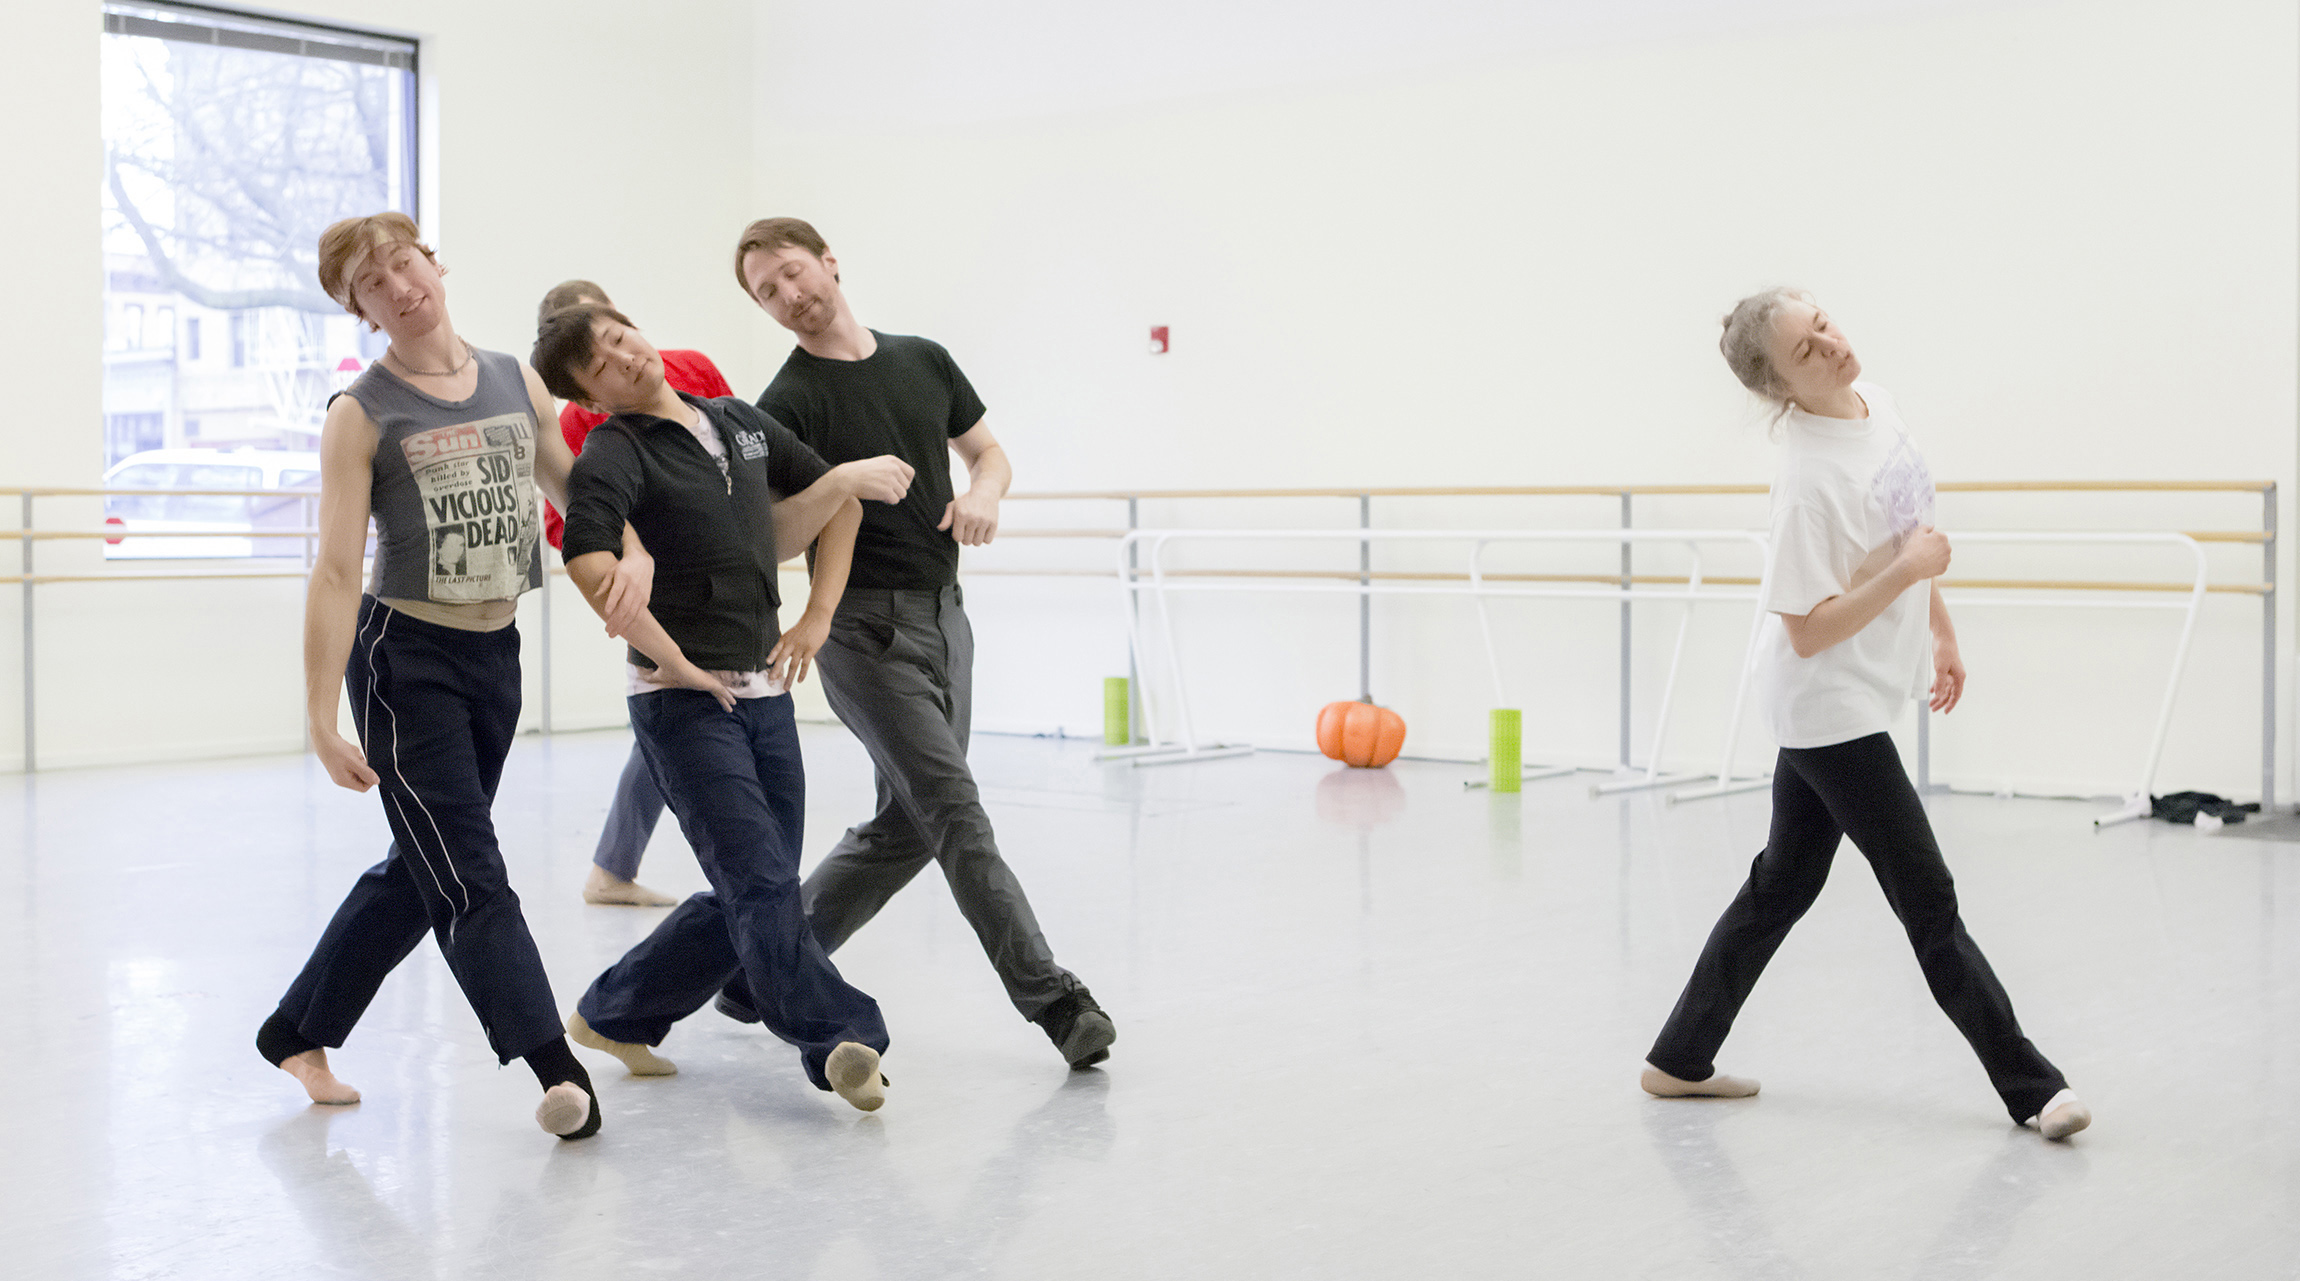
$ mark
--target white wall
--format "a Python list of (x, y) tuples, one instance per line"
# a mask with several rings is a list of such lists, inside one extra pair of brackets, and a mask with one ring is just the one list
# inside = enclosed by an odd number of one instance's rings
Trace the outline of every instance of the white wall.
[[(1764, 481), (1772, 453), (1715, 353), (1716, 318), (1737, 296), (1775, 281), (1808, 285), (1848, 325), (1872, 377), (1896, 389), (1940, 479), (2292, 478), (2295, 440), (2296, 22), (2290, 5), (2261, 2), (1830, 6), (1631, 5), (1613, 27), (1568, 29), (1559, 7), (1462, 4), (1440, 8), (1433, 38), (1408, 39), (1404, 7), (1353, 8), (1343, 33), (1303, 53), (1251, 21), (1192, 5), (1094, 17), (1006, 5), (1008, 21), (956, 22), (945, 5), (773, 6), (759, 28), (758, 205), (814, 218), (832, 242), (866, 323), (940, 336), (976, 378), (1026, 488)], [(2108, 790), (2131, 783), (2172, 646), (2169, 618), (1971, 610), (1963, 622), (1974, 700), (1936, 735), (1936, 771), (1966, 783)], [(1355, 692), (1354, 625), (1348, 604), (1227, 598), (1188, 602), (1184, 644), (1203, 690), (1202, 731), (1302, 745), (1317, 705)], [(1095, 728), (1099, 679), (1125, 662), (1101, 586), (979, 578), (969, 587), (983, 641), (976, 706), (984, 726)], [(2257, 792), (2259, 615), (2251, 601), (2212, 600), (2160, 783)], [(1607, 606), (1524, 613), (1508, 644), (1527, 691), (1529, 757), (1611, 753), (1614, 622)], [(1402, 709), (1423, 749), (1477, 750), (1487, 698), (1465, 607), (1384, 604), (1377, 612), (1375, 692)], [(2197, 528), (2257, 525), (2257, 499), (1950, 499), (1944, 523)], [(1713, 755), (1742, 622), (1719, 617), (1691, 681), (1680, 750)], [(1961, 565), (2009, 576), (2166, 577), (2180, 567), (2158, 559), (2010, 557), (1969, 552)], [(1639, 522), (1762, 521), (1761, 506), (1655, 502)], [(1674, 621), (1653, 609), (1638, 634), (1647, 710)], [(1609, 523), (1603, 502), (1509, 513), (1524, 520)], [(1195, 521), (1288, 523), (1290, 511), (1200, 506)], [(970, 558), (976, 567), (1044, 562), (1050, 550), (1017, 545)], [(1414, 519), (1479, 524), (1499, 508), (1462, 505)], [(2222, 576), (2258, 574), (2256, 550), (2222, 549)], [(1145, 354), (1149, 325), (1173, 326), (1173, 354)], [(1043, 518), (1045, 524), (1108, 523), (1108, 508)], [(1259, 65), (1201, 49), (1262, 49)]]
[[(1754, 286), (1807, 284), (1847, 323), (1874, 377), (1898, 391), (1940, 478), (2293, 477), (2300, 32), (2290, 5), (2253, 0), (2089, 4), (1636, 0), (1608, 6), (1556, 3), (1054, 5), (1050, 0), (821, 6), (706, 0), (648, 14), (580, 0), (541, 23), (522, 5), (322, 1), (304, 13), (421, 36), (432, 128), (430, 211), (460, 325), (481, 344), (522, 351), (535, 296), (564, 275), (601, 279), (659, 340), (709, 351), (741, 392), (763, 385), (789, 344), (733, 287), (722, 256), (740, 223), (765, 212), (809, 215), (830, 235), (866, 322), (942, 338), (976, 378), (1027, 488), (1763, 481), (1771, 452), (1713, 353), (1715, 316)], [(57, 588), (42, 598), (43, 745), (51, 765), (292, 745), (299, 733), (293, 585)], [(92, 482), (99, 464), (96, 5), (59, 3), (22, 14), (0, 108), (44, 124), (0, 142), (0, 164), (50, 198), (0, 203), (0, 224), (40, 305), (0, 320), (19, 367), (57, 371), (37, 420), (17, 420), (0, 481)], [(2120, 786), (2169, 647), (2164, 620), (1973, 612), (1963, 618), (1975, 694), (1936, 740), (1943, 772), (1970, 782)], [(1355, 693), (1352, 610), (1341, 602), (1191, 601), (1185, 642), (1212, 733), (1299, 745), (1319, 702)], [(968, 586), (982, 640), (977, 703), (983, 728), (1095, 730), (1100, 679), (1125, 663), (1106, 584), (977, 576)], [(1528, 610), (1506, 625), (1532, 757), (1611, 754), (1613, 614), (1595, 606)], [(1376, 614), (1376, 692), (1406, 712), (1417, 748), (1476, 750), (1487, 695), (1461, 610), (1386, 602)], [(2257, 612), (2214, 600), (2162, 782), (2247, 794), (2255, 787)], [(2044, 500), (2028, 506), (1948, 498), (1947, 522), (2236, 526), (2257, 516), (2245, 502)], [(561, 588), (555, 658), (558, 724), (615, 722), (614, 650)], [(1678, 749), (1707, 754), (1722, 728), (1721, 678), (1742, 625), (1721, 613), (1699, 631)], [(1457, 524), (1612, 520), (1601, 501), (1589, 506), (1397, 505), (1384, 519)], [(1146, 521), (1286, 523), (1352, 513), (1152, 503)], [(1107, 549), (1014, 541), (969, 564), (1101, 566)], [(1753, 507), (1652, 500), (1640, 523), (1758, 521)], [(1640, 687), (1649, 711), (1672, 620), (1652, 609), (1638, 630)], [(1009, 524), (1108, 525), (1110, 507), (1011, 505)], [(95, 549), (49, 546), (43, 569), (93, 565)], [(1148, 325), (1173, 326), (1172, 355), (1144, 354)], [(14, 657), (14, 598), (0, 613), (0, 662)], [(630, 195), (628, 174), (675, 175)]]

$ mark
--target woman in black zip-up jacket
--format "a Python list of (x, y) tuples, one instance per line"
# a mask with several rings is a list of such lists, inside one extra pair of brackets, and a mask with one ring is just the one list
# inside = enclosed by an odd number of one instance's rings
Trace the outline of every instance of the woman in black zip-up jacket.
[[(889, 1042), (876, 1002), (844, 981), (805, 923), (796, 871), (804, 816), (804, 776), (788, 687), (806, 674), (845, 584), (863, 497), (894, 502), (907, 490), (912, 469), (893, 457), (830, 467), (778, 423), (743, 401), (685, 396), (663, 382), (660, 357), (622, 313), (594, 304), (552, 314), (541, 325), (533, 362), (552, 393), (613, 416), (594, 430), (570, 480), (564, 551), (570, 575), (599, 609), (629, 522), (656, 561), (651, 609), (627, 629), (629, 706), (639, 746), (713, 888), (688, 900), (589, 987), (567, 1025), (576, 1044), (613, 1053), (636, 1073), (661, 1075), (676, 1069), (652, 1051), (678, 1019), (702, 1007), (740, 967), (769, 1029), (799, 1048), (808, 1078), (866, 1111), (885, 1100), (878, 1063)], [(779, 631), (776, 564), (813, 543), (817, 556), (807, 610), (790, 633)]]

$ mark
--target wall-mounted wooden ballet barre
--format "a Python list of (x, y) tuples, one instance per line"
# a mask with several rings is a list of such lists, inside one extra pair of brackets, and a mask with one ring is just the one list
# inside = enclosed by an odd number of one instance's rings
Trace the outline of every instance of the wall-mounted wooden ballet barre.
[(196, 488), (156, 487), (0, 487), (0, 496), (16, 495), (34, 497), (97, 496), (178, 496), (182, 495), (256, 497), (319, 498), (321, 491), (316, 488)]
[[(1079, 491), (1017, 491), (1006, 495), (1010, 501), (1236, 498), (1519, 496), (1648, 496), (1757, 495), (1770, 493), (1766, 483), (1708, 484), (1519, 486), (1085, 490)], [(2073, 480), (2069, 481), (1976, 481), (1935, 483), (1937, 492), (2274, 492), (2275, 481), (2154, 480), (2150, 481)]]
[[(999, 536), (1003, 538), (1048, 538), (1071, 539), (1098, 538), (1121, 538), (1131, 531), (1118, 527), (1096, 527), (1070, 529), (1048, 528), (1000, 529)], [(2261, 543), (2270, 537), (2265, 531), (2249, 530), (2212, 530), (2208, 531), (2180, 531), (2200, 542)], [(86, 536), (106, 536), (100, 533)]]
[[(1468, 581), (1468, 574), (1437, 571), (1373, 571), (1369, 574), (1345, 570), (1268, 569), (1167, 569), (1167, 577), (1302, 579), (1455, 582)], [(2038, 590), (2093, 592), (2143, 591), (2184, 593), (2193, 589), (2190, 583), (2154, 581), (1942, 578), (1943, 589)], [(1619, 575), (1592, 574), (1490, 573), (1482, 576), (1487, 582), (1620, 583)], [(1059, 575), (1110, 578), (1113, 571), (1080, 569), (1031, 569), (969, 568), (969, 576), (1022, 576)], [(2207, 584), (2207, 592), (2258, 595), (2271, 590), (2265, 583)], [(1684, 576), (1640, 574), (1628, 580), (1637, 585), (1682, 585), (1690, 581)], [(1744, 576), (1710, 576), (1702, 581), (1721, 586), (1757, 586), (1761, 579)]]
[[(221, 572), (202, 571), (83, 574), (0, 575), (0, 584), (195, 580), (308, 576), (301, 570)], [(2189, 591), (2187, 583), (2110, 580), (1942, 579), (1943, 588), (2091, 591)], [(265, 528), (259, 533), (206, 530), (158, 531), (124, 534), (119, 530), (37, 531), (28, 536), (36, 541), (89, 540), (123, 541), (134, 537), (259, 539), (318, 536), (317, 528)], [(1168, 569), (1169, 577), (1323, 578), (1354, 581), (1370, 576), (1345, 570), (1254, 569)], [(1616, 583), (1619, 575), (1588, 574), (1490, 573), (1483, 578), (1495, 582)], [(1000, 538), (1122, 539), (1128, 531), (1113, 530), (1001, 530)], [(969, 575), (1008, 576), (1048, 575), (1110, 577), (1107, 570), (969, 568)], [(1466, 581), (1466, 574), (1437, 571), (1375, 571), (1369, 573), (1373, 581)], [(2259, 531), (2178, 531), (2198, 542), (2263, 542), (2267, 536)], [(2271, 589), (2264, 583), (2219, 583), (2207, 586), (2213, 593), (2261, 594)], [(1683, 576), (1639, 574), (1629, 580), (1638, 585), (1681, 585), (1689, 581)], [(1754, 577), (1713, 576), (1704, 581), (1719, 585), (1755, 586), (1760, 580)], [(550, 565), (550, 574), (565, 576), (564, 566)]]
[(20, 583), (29, 585), (177, 581), (206, 581), (280, 579), (306, 580), (310, 577), (309, 570), (291, 570), (135, 572), (82, 574), (0, 575), (0, 584)]
[(250, 530), (130, 530), (118, 526), (92, 530), (43, 530), (15, 533), (6, 536), (37, 541), (101, 539), (118, 542), (139, 538), (231, 538), (248, 539), (302, 537), (316, 537), (320, 531), (315, 527), (256, 527)]
[[(0, 486), (0, 496), (15, 495), (21, 502), (20, 573), (0, 577), (23, 590), (25, 768), (35, 769), (34, 588), (49, 584), (302, 578), (303, 570), (110, 570), (100, 573), (43, 575), (33, 569), (33, 547), (54, 540), (165, 538), (302, 539), (308, 566), (317, 530), (307, 527), (204, 531), (40, 530), (33, 523), (36, 498), (176, 495), (317, 499), (317, 489), (277, 489)], [(1023, 491), (1007, 495), (1013, 501), (1123, 501), (1127, 504), (1128, 528), (1031, 529), (1007, 527), (1000, 539), (1120, 539), (1139, 526), (1139, 503), (1144, 500), (1329, 498), (1358, 500), (1361, 528), (1371, 528), (1374, 498), (1601, 497), (1619, 501), (1621, 528), (1630, 528), (1634, 499), (1641, 497), (1763, 495), (1768, 487), (1757, 484), (1668, 485), (1428, 486), (1333, 488), (1117, 489), (1078, 491)], [(2187, 531), (2199, 543), (2256, 544), (2263, 548), (2263, 576), (2259, 582), (2211, 584), (2211, 592), (2260, 596), (2263, 602), (2263, 800), (2273, 803), (2276, 484), (2271, 481), (2125, 481), (1945, 482), (1935, 486), (1940, 493), (2101, 493), (2202, 492), (2257, 493), (2264, 497), (2262, 529)], [(2190, 590), (2184, 584), (2063, 580), (1951, 579), (1943, 585), (1959, 589), (2071, 592), (2174, 592)], [(1681, 577), (1634, 574), (1631, 543), (1624, 541), (1620, 575), (1485, 575), (1492, 582), (1613, 584), (1621, 588), (1683, 586)], [(1266, 571), (1272, 578), (1307, 577), (1356, 582), (1447, 581), (1409, 571), (1373, 570), (1368, 542), (1357, 571)], [(1621, 698), (1620, 761), (1627, 768), (1630, 754), (1630, 599), (1621, 600)], [(1059, 568), (1019, 569), (968, 566), (968, 575), (1110, 578), (1110, 571)], [(1370, 698), (1370, 597), (1360, 597), (1360, 684)], [(1926, 736), (1920, 720), (1919, 777), (1926, 782)], [(1223, 574), (1218, 570), (1168, 570), (1174, 578)], [(1749, 579), (1712, 578), (1714, 586), (1748, 586)], [(547, 640), (551, 614), (546, 592), (541, 626)], [(549, 648), (542, 648), (543, 680), (549, 690)], [(542, 702), (544, 729), (550, 729), (548, 692)]]

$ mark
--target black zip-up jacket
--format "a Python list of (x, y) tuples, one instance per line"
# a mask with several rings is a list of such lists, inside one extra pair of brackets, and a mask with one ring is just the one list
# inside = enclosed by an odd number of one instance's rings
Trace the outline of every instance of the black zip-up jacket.
[[(779, 638), (777, 568), (771, 508), (776, 494), (799, 494), (830, 471), (823, 460), (776, 420), (746, 402), (731, 397), (708, 400), (681, 393), (681, 400), (703, 411), (727, 451), (726, 473), (683, 424), (646, 414), (616, 414), (592, 431), (570, 477), (563, 554), (567, 561), (594, 551), (621, 552), (623, 525), (628, 521), (656, 562), (650, 611), (691, 662), (707, 670), (761, 671)], [(630, 662), (652, 670), (654, 662), (633, 648)]]

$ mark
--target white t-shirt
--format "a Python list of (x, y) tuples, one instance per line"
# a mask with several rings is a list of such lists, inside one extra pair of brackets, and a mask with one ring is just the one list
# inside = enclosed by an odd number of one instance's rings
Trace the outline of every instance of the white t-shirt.
[(1771, 550), (1760, 607), (1771, 615), (1762, 626), (1757, 674), (1760, 705), (1780, 746), (1807, 749), (1845, 742), (1892, 728), (1909, 698), (1930, 686), (1929, 580), (1911, 586), (1857, 634), (1807, 659), (1796, 655), (1780, 615), (1804, 616), (1825, 599), (1845, 594), (1891, 564), (1911, 530), (1934, 520), (1934, 486), (1929, 470), (1910, 440), (1888, 392), (1866, 381), (1852, 384), (1869, 409), (1863, 420), (1826, 418), (1791, 409), (1785, 420), (1783, 456), (1771, 493)]
[[(709, 673), (721, 681), (736, 698), (743, 699), (778, 696), (788, 692), (783, 684), (762, 670), (751, 672), (713, 671)], [(726, 475), (729, 467), (724, 444), (705, 416), (696, 410), (693, 421), (685, 424)], [(659, 678), (657, 671), (626, 662), (626, 692), (630, 695), (658, 692), (682, 687)]]

